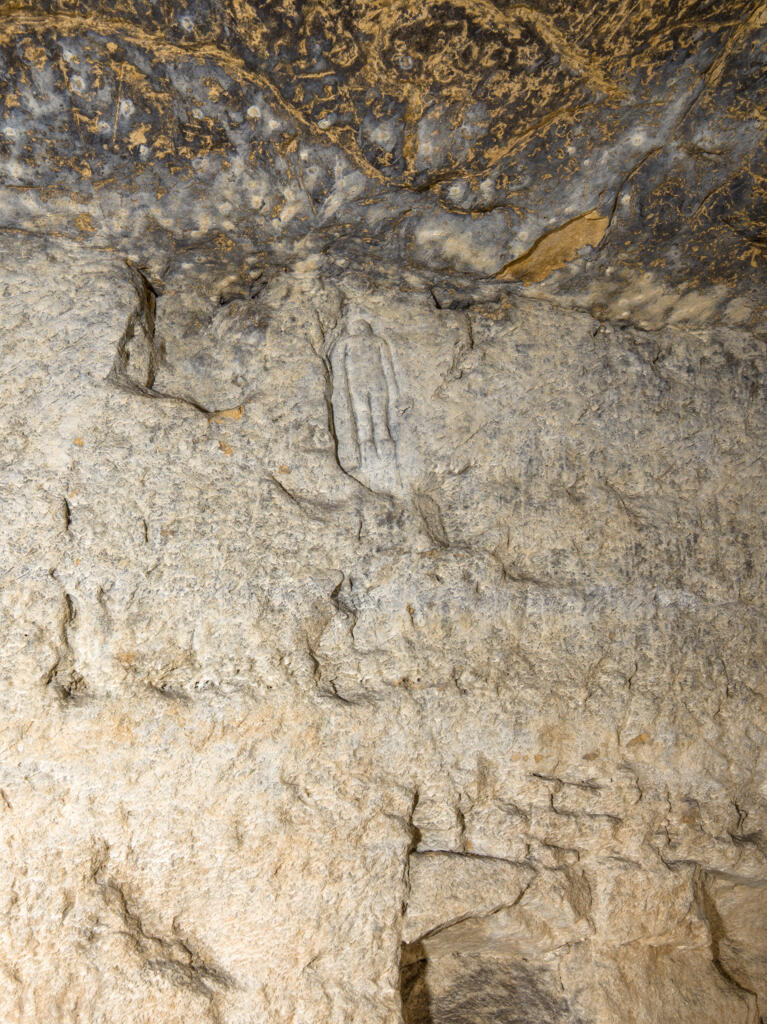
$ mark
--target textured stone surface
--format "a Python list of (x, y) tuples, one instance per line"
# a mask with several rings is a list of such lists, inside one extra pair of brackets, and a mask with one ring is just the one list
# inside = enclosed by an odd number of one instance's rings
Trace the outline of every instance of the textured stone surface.
[(266, 0), (92, 0), (0, 4), (0, 1024), (763, 1024), (767, 1019), (767, 556), (765, 276), (765, 8), (752, 0), (663, 3), (476, 0)]
[(353, 271), (327, 276), (321, 259), (262, 271), (257, 296), (228, 297), (206, 261), (189, 260), (154, 282), (113, 254), (8, 234), (2, 254), (2, 670), (0, 1018), (10, 1022), (408, 1022), (757, 1022), (767, 1011), (765, 912), (765, 351), (759, 339), (722, 326), (646, 333), (537, 301), (496, 293), (459, 308), (438, 308), (428, 288)]

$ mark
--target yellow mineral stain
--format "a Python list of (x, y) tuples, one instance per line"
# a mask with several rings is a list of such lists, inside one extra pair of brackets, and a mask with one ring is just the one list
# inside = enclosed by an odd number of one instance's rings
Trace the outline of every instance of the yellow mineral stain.
[(609, 218), (598, 214), (596, 210), (591, 210), (542, 235), (527, 252), (503, 266), (494, 276), (501, 280), (518, 280), (525, 284), (536, 283), (541, 281), (554, 271), (560, 269), (573, 259), (584, 246), (597, 246), (602, 239), (609, 223)]
[(149, 125), (145, 124), (140, 124), (128, 135), (127, 140), (130, 146), (138, 146), (147, 142), (147, 133), (149, 130)]
[(219, 447), (222, 452), (226, 455), (230, 455), (234, 452), (234, 448), (227, 443), (219, 440)]
[[(412, 185), (418, 172), (419, 126), (429, 107), (435, 82), (439, 83), (443, 101), (440, 115), (453, 127), (457, 127), (466, 111), (479, 101), (496, 117), (527, 103), (533, 88), (536, 100), (515, 129), (500, 133), (497, 143), (479, 148), (484, 173), (556, 122), (570, 122), (578, 109), (576, 97), (562, 98), (559, 73), (528, 72), (511, 75), (502, 73), (504, 53), (517, 54), (522, 37), (532, 32), (537, 39), (528, 58), (554, 51), (572, 88), (580, 81), (615, 101), (623, 96), (614, 56), (598, 58), (576, 42), (577, 32), (563, 33), (554, 18), (524, 3), (506, 12), (491, 0), (454, 0), (457, 21), (436, 47), (403, 49), (393, 64), (389, 58), (387, 41), (404, 26), (418, 21), (411, 0), (362, 0), (353, 32), (343, 30), (340, 17), (328, 59), (347, 74), (347, 82), (326, 87), (327, 95), (307, 94), (298, 80), (291, 101), (270, 77), (255, 71), (248, 62), (210, 39), (170, 41), (166, 24), (153, 31), (144, 23), (120, 16), (120, 10), (98, 13), (99, 33), (141, 46), (160, 60), (214, 61), (232, 77), (255, 85), (313, 135), (338, 144), (361, 170), (384, 185), (392, 183), (375, 162), (370, 162), (361, 147), (353, 97), (373, 88), (405, 103), (405, 168), (399, 184)], [(250, 0), (231, 0), (232, 14), (251, 50), (273, 49), (277, 42), (268, 22)], [(48, 30), (52, 18), (19, 0), (4, 5), (4, 17), (0, 21), (0, 40), (9, 40), (22, 32)], [(60, 34), (94, 30), (94, 14), (70, 10), (67, 3), (54, 16)], [(467, 43), (467, 34), (478, 28), (497, 38), (502, 57), (491, 59), (478, 44)], [(326, 125), (324, 114), (328, 100), (344, 118), (338, 124)], [(173, 146), (152, 140), (156, 157), (173, 151)]]
[(212, 420), (216, 423), (221, 423), (227, 420), (237, 420), (241, 419), (244, 413), (244, 407), (242, 406), (217, 411)]
[(24, 51), (24, 55), (26, 59), (30, 64), (38, 69), (44, 68), (46, 63), (47, 57), (44, 47), (31, 42), (26, 45)]
[(75, 225), (79, 231), (86, 233), (93, 233), (96, 229), (91, 215), (87, 213), (81, 213), (75, 220)]
[(630, 747), (644, 744), (650, 741), (651, 738), (649, 733), (643, 732), (632, 738), (629, 742), (628, 740), (627, 746)]
[(82, 437), (76, 437), (73, 441), (74, 446), (83, 447), (84, 443), (84, 441)]

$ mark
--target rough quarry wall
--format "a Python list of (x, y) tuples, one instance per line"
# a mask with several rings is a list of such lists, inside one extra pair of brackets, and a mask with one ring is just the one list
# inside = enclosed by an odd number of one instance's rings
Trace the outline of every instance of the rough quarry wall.
[(0, 939), (0, 1022), (15, 1024), (752, 1024), (767, 1020), (767, 699), (764, 264), (763, 5), (692, 4), (673, 10), (606, 5), (401, 4), (214, 4), (3, 5), (0, 284)]

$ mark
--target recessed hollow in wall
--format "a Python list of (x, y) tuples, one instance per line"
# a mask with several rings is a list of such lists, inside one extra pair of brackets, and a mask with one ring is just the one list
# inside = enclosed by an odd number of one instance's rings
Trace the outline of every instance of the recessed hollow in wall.
[(521, 957), (512, 959), (474, 950), (463, 952), (459, 950), (431, 957), (424, 943), (420, 940), (402, 945), (400, 980), (403, 1024), (581, 1024), (580, 1018), (574, 1016), (562, 994), (556, 975), (549, 965), (535, 963)]

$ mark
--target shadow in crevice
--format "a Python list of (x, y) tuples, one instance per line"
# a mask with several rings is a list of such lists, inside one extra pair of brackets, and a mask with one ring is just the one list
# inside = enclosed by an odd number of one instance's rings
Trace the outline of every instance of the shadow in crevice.
[(400, 969), (400, 989), (403, 1024), (434, 1024), (431, 1009), (431, 999), (427, 981), (427, 958), (423, 943), (418, 941), (410, 944), (403, 944)]
[(422, 941), (402, 945), (400, 976), (403, 1024), (582, 1024), (580, 1018), (573, 1014), (550, 965), (533, 963), (521, 957), (511, 958), (476, 951), (454, 951), (431, 959)]

